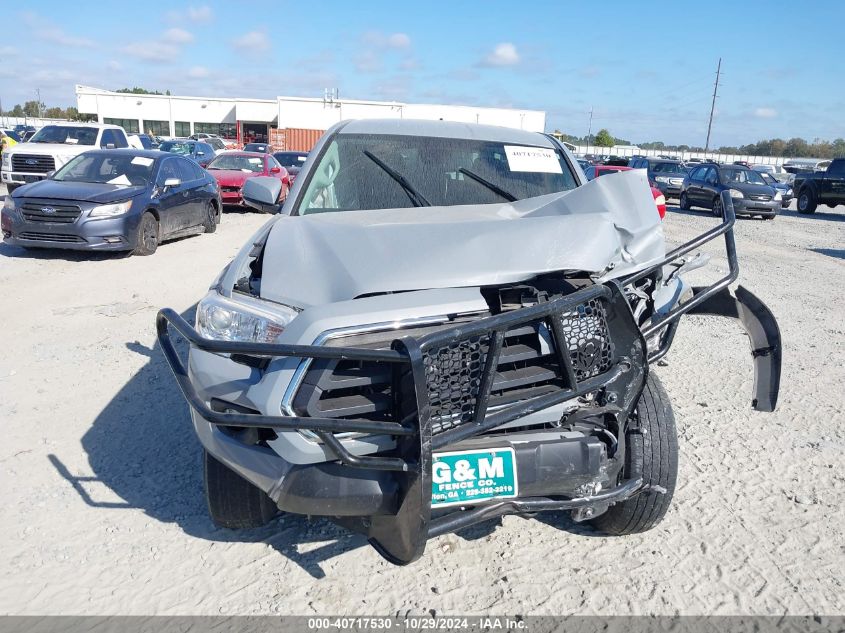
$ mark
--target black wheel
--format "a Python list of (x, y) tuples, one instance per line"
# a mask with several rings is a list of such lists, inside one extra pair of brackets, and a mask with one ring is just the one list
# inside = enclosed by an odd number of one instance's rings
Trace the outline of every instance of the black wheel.
[(203, 225), (205, 233), (214, 233), (217, 229), (219, 221), (219, 215), (216, 206), (211, 200), (206, 203), (205, 218)]
[(713, 201), (711, 210), (713, 215), (717, 217), (723, 217), (723, 213), (721, 200), (720, 196), (716, 196)]
[(204, 485), (207, 504), (210, 515), (216, 526), (233, 529), (242, 529), (260, 527), (270, 521), (280, 511), (268, 495), (217, 460), (204, 450)]
[(613, 505), (603, 514), (590, 521), (598, 529), (611, 535), (623, 535), (647, 531), (660, 522), (669, 508), (676, 485), (678, 461), (678, 446), (674, 415), (668, 395), (657, 377), (652, 372), (648, 378), (634, 414), (638, 423), (631, 426), (626, 434), (626, 449), (624, 473), (625, 478), (640, 477), (651, 488), (625, 501)]
[(153, 214), (149, 212), (145, 212), (140, 221), (137, 230), (137, 237), (136, 246), (132, 253), (133, 255), (146, 256), (152, 255), (157, 249), (159, 241), (159, 227), (158, 222)]
[(679, 207), (683, 210), (689, 210), (691, 207), (688, 200), (686, 192), (682, 192), (680, 196), (679, 203)]
[(805, 188), (800, 191), (798, 196), (797, 207), (798, 212), (802, 214), (810, 214), (815, 212), (817, 207), (817, 202), (814, 195), (810, 189)]

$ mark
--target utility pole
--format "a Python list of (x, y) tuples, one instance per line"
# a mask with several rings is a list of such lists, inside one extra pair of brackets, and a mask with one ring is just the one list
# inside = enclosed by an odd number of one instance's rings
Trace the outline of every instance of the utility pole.
[(588, 147), (589, 148), (591, 141), (591, 129), (593, 114), (593, 108), (591, 105), (591, 109), (589, 112), (590, 117), (589, 120), (587, 143)]
[(36, 88), (37, 104), (38, 110), (38, 114), (39, 118), (43, 118), (43, 114), (42, 112), (41, 105), (40, 88)]
[(714, 85), (714, 90), (712, 99), (710, 115), (708, 125), (707, 135), (705, 147), (705, 153), (709, 150), (709, 146), (715, 103), (717, 96), (717, 92), (719, 84), (721, 60), (721, 58), (719, 58), (717, 69), (716, 81)]

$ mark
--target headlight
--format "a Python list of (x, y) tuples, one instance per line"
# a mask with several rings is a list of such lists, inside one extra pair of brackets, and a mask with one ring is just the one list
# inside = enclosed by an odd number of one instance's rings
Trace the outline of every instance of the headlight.
[(736, 189), (730, 189), (729, 192), (731, 198), (741, 199), (745, 197), (744, 196), (742, 192)]
[(227, 298), (213, 291), (200, 302), (197, 309), (197, 329), (203, 337), (219, 340), (243, 342), (274, 343), (287, 325), (299, 314), (296, 309), (279, 304), (273, 304), (245, 297)]
[(789, 196), (793, 196), (794, 194), (793, 190), (794, 189), (790, 188), (786, 191), (786, 195)]
[(114, 204), (102, 205), (94, 207), (89, 213), (89, 217), (113, 217), (122, 215), (128, 212), (132, 205), (132, 200)]
[(777, 201), (781, 201), (783, 196), (782, 195), (780, 191), (777, 191), (774, 197), (774, 200)]
[(668, 177), (664, 176), (657, 176), (653, 179), (657, 182), (665, 183), (669, 183), (670, 182)]
[(2, 166), (5, 167), (10, 167), (11, 165), (11, 156), (9, 152), (7, 151), (2, 154)]

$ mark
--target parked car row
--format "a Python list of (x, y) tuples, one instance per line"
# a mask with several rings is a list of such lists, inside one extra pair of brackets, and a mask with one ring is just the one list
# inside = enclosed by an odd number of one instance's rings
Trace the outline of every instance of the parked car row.
[[(8, 190), (2, 213), (2, 233), (7, 242), (27, 248), (67, 248), (81, 250), (123, 250), (146, 256), (154, 252), (161, 241), (198, 232), (214, 232), (225, 205), (244, 205), (241, 188), (249, 178), (267, 176), (280, 181), (279, 203), (285, 200), (293, 179), (287, 168), (268, 152), (217, 151), (211, 139), (162, 140), (156, 149), (133, 148), (124, 130), (118, 126), (92, 123), (63, 123), (45, 126), (37, 132), (30, 143), (18, 143), (3, 154), (0, 175)], [(281, 153), (295, 173), (308, 155), (298, 153)]]

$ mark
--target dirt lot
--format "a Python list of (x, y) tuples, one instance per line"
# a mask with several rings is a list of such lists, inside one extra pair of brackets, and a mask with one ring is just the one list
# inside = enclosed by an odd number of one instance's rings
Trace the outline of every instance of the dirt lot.
[[(747, 341), (735, 324), (697, 317), (685, 319), (667, 364), (656, 369), (674, 400), (681, 438), (680, 487), (666, 520), (650, 534), (608, 539), (559, 515), (529, 521), (515, 517), (431, 541), (423, 559), (406, 569), (389, 566), (361, 539), (324, 522), (290, 515), (263, 529), (238, 533), (213, 528), (204, 509), (199, 449), (185, 407), (154, 340), (153, 316), (161, 305), (187, 311), (204, 292), (214, 275), (266, 218), (255, 214), (226, 214), (220, 232), (166, 244), (151, 259), (36, 252), (0, 245), (3, 328), (0, 385), (4, 439), (0, 448), (0, 533), (0, 612), (13, 614), (422, 613), (574, 613), (627, 614), (844, 613), (845, 477), (843, 473), (845, 385), (845, 298), (845, 207), (803, 218), (790, 211), (773, 221), (739, 220), (737, 231), (743, 283), (766, 301), (779, 317), (786, 351), (780, 407), (773, 416), (750, 410), (751, 366)], [(687, 239), (715, 223), (708, 214), (674, 210), (665, 224), (672, 241)], [(716, 256), (712, 267), (725, 271), (725, 258)]]

